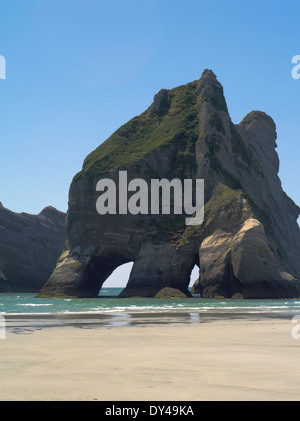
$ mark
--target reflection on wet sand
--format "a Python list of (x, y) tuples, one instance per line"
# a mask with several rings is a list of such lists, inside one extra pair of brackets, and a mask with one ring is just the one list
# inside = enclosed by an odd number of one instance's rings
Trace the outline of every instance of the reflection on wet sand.
[(29, 334), (42, 329), (54, 327), (63, 327), (70, 326), (76, 328), (86, 329), (113, 328), (121, 327), (154, 325), (165, 324), (185, 324), (216, 323), (220, 323), (226, 320), (243, 320), (260, 321), (264, 318), (291, 318), (291, 313), (278, 313), (274, 314), (270, 313), (228, 313), (224, 312), (212, 313), (188, 312), (190, 313), (140, 313), (100, 314), (92, 314), (86, 313), (78, 315), (78, 314), (35, 315), (17, 316), (19, 315), (6, 315), (6, 331), (17, 334)]

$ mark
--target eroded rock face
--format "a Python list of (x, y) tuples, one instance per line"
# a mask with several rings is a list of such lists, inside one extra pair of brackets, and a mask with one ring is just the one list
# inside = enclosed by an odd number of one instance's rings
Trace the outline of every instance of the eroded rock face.
[[(295, 297), (300, 295), (300, 231), (296, 221), (300, 210), (283, 191), (278, 176), (279, 161), (276, 151), (276, 129), (273, 120), (263, 112), (255, 111), (247, 115), (239, 125), (234, 125), (230, 118), (221, 85), (211, 71), (205, 70), (200, 80), (169, 90), (161, 90), (155, 97), (154, 102), (146, 111), (123, 126), (86, 158), (81, 172), (74, 177), (70, 190), (67, 223), (67, 245), (53, 273), (40, 294), (50, 296), (64, 295), (82, 297), (96, 296), (107, 278), (117, 267), (126, 262), (134, 261), (129, 281), (121, 296), (155, 296), (162, 288), (170, 287), (187, 294), (191, 271), (195, 264), (199, 265), (199, 281), (194, 291), (205, 297), (223, 297), (241, 296), (248, 298)], [(141, 178), (150, 183), (151, 179), (205, 179), (205, 217), (202, 226), (185, 226), (185, 215), (99, 215), (96, 210), (97, 193), (96, 185), (100, 178), (110, 178), (118, 182), (119, 170), (128, 170), (128, 179)]]
[(7, 209), (0, 202), (0, 292), (39, 292), (51, 274), (62, 251), (66, 239), (65, 220), (65, 214), (52, 207), (47, 207), (39, 215), (33, 215), (25, 213), (15, 213)]
[(285, 270), (278, 262), (269, 246), (263, 225), (256, 219), (250, 218), (245, 221), (243, 225), (237, 233), (224, 231), (218, 228), (212, 235), (205, 238), (200, 247), (200, 275), (201, 283), (198, 287), (203, 295), (207, 297), (212, 297), (219, 295), (226, 297), (233, 297), (241, 293), (244, 297), (259, 298), (275, 298), (287, 296), (286, 291), (290, 291), (288, 295), (297, 296), (298, 294), (296, 279)]

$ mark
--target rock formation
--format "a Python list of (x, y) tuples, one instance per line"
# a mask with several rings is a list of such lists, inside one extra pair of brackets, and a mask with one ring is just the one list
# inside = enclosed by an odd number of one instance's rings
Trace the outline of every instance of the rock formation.
[[(92, 297), (97, 296), (102, 285), (115, 268), (127, 262), (134, 261), (129, 281), (121, 296), (153, 296), (166, 287), (178, 289), (187, 295), (191, 271), (196, 263), (199, 267), (199, 281), (194, 291), (205, 297), (226, 297), (263, 298), (296, 297), (300, 296), (300, 231), (297, 222), (300, 209), (283, 191), (278, 176), (279, 162), (276, 150), (276, 129), (272, 118), (260, 111), (251, 112), (237, 125), (232, 123), (223, 93), (223, 89), (212, 71), (205, 70), (200, 80), (169, 90), (162, 89), (154, 98), (153, 104), (144, 112), (121, 127), (84, 160), (82, 171), (75, 176), (70, 187), (67, 221), (67, 243), (53, 273), (40, 294), (46, 296)], [(117, 186), (119, 170), (127, 170), (129, 180), (140, 178), (150, 183), (150, 179), (205, 179), (205, 221), (199, 226), (185, 226), (185, 215), (97, 214), (96, 204), (99, 194), (96, 190), (97, 181), (104, 178), (115, 180)]]
[(159, 291), (158, 291), (154, 298), (161, 298), (165, 299), (172, 298), (185, 298), (189, 297), (180, 290), (168, 287), (166, 287)]
[(62, 251), (66, 239), (65, 220), (65, 214), (52, 207), (47, 207), (39, 215), (33, 215), (25, 213), (15, 213), (3, 207), (0, 201), (0, 292), (39, 292), (51, 274)]

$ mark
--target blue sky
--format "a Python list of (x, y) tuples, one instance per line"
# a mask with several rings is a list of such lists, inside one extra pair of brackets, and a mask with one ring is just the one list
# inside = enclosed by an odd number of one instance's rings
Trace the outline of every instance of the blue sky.
[[(300, 169), (299, 160), (300, 150), (299, 115), (300, 81), (291, 77), (292, 57), (300, 53), (300, 3), (289, 0), (253, 0), (249, 2), (237, 0), (119, 0), (2, 0), (0, 18), (0, 54), (5, 57), (7, 65), (7, 80), (0, 80), (0, 199), (6, 207), (16, 212), (38, 213), (46, 206), (51, 205), (63, 211), (67, 210), (69, 186), (73, 177), (81, 168), (84, 158), (121, 125), (147, 108), (160, 88), (171, 88), (198, 79), (206, 67), (212, 69), (223, 86), (232, 120), (237, 124), (251, 110), (262, 110), (272, 116), (277, 125), (280, 174), (284, 190), (296, 203), (300, 204)], [(123, 267), (122, 277), (128, 275)]]
[(280, 175), (285, 191), (300, 205), (299, 124), (299, 106), (300, 80), (291, 79), (292, 57), (300, 52), (300, 5), (293, 1), (268, 1), (216, 0), (212, 2), (197, 0), (3, 0), (1, 4), (0, 27), (0, 54), (5, 56), (7, 64), (7, 80), (0, 80), (1, 139), (0, 144), (0, 201), (7, 207), (17, 212), (39, 213), (46, 205), (52, 205), (63, 211), (67, 211), (68, 191), (72, 178), (81, 168), (84, 158), (122, 124), (149, 107), (155, 93), (162, 88), (171, 88), (198, 79), (205, 68), (211, 68), (223, 85), (231, 117), (236, 124), (252, 109), (263, 110), (272, 116), (277, 126), (280, 163)]

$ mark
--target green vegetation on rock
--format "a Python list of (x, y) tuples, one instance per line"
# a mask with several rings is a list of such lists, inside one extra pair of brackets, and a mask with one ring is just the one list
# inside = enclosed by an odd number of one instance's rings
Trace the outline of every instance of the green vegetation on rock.
[(197, 82), (193, 82), (173, 89), (168, 92), (170, 107), (167, 114), (161, 115), (154, 113), (151, 106), (139, 116), (135, 117), (122, 126), (85, 159), (82, 170), (74, 179), (87, 172), (92, 172), (101, 174), (114, 169), (123, 168), (141, 159), (146, 155), (157, 149), (174, 142), (180, 145), (186, 159), (190, 161), (193, 159), (188, 154), (193, 152), (193, 146), (197, 139), (198, 135), (197, 106), (197, 94), (196, 92)]

